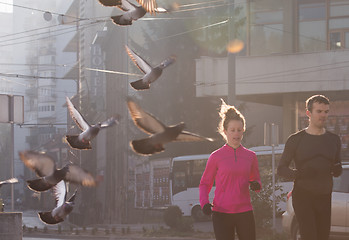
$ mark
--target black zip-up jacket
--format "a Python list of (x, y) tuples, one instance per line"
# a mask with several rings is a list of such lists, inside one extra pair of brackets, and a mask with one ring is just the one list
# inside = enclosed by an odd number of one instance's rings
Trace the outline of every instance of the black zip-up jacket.
[[(298, 189), (298, 187), (316, 194), (327, 194), (332, 192), (333, 180), (333, 176), (337, 177), (341, 174), (342, 170), (340, 155), (341, 143), (339, 136), (333, 133), (327, 131), (321, 135), (314, 135), (308, 134), (304, 129), (291, 135), (286, 142), (284, 151), (278, 166), (277, 173), (283, 177), (294, 180), (294, 187)], [(290, 169), (290, 164), (293, 159), (295, 165), (295, 169)]]

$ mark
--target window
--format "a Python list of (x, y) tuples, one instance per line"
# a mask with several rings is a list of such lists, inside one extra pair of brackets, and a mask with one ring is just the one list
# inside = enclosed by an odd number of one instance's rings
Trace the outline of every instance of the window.
[(334, 31), (330, 32), (329, 41), (330, 50), (342, 49), (347, 48), (348, 50), (349, 46), (349, 29), (343, 29), (345, 30)]
[(326, 30), (326, 0), (298, 0), (298, 52), (311, 52), (322, 51), (327, 49)]
[(324, 20), (322, 21), (309, 21), (299, 22), (299, 28), (298, 33), (299, 31), (298, 43), (299, 47), (298, 48), (300, 52), (314, 52), (324, 50), (326, 50), (327, 46), (326, 35), (326, 21)]
[(330, 3), (330, 12), (329, 10), (330, 17), (334, 17), (347, 16), (349, 15), (349, 3), (344, 1), (337, 1), (331, 0)]
[(321, 19), (325, 19), (326, 17), (326, 7), (325, 0), (299, 0), (298, 3), (299, 6), (298, 11), (298, 17), (299, 21), (308, 21)]

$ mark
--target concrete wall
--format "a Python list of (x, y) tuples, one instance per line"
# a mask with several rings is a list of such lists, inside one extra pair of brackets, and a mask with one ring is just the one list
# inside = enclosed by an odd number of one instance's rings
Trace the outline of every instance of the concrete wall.
[(345, 50), (341, 51), (335, 51), (299, 54), (279, 55), (275, 55), (260, 57), (242, 57), (237, 59), (236, 64), (236, 95), (263, 94), (300, 92), (323, 91), (340, 91), (349, 89), (349, 81), (347, 80), (349, 76), (349, 70), (348, 66), (349, 60), (349, 51)]
[[(338, 91), (349, 90), (349, 55), (349, 50), (342, 50), (338, 51), (333, 51), (298, 54), (274, 55), (255, 57), (237, 57), (236, 62), (236, 93), (237, 97), (247, 95), (255, 95), (274, 94), (298, 92), (331, 91)], [(226, 96), (228, 84), (228, 71), (227, 58), (216, 58), (202, 57), (196, 60), (196, 91), (198, 97), (207, 96)]]
[(22, 213), (20, 212), (12, 212), (10, 213), (0, 213), (0, 239), (3, 240), (22, 240), (23, 231), (22, 230)]

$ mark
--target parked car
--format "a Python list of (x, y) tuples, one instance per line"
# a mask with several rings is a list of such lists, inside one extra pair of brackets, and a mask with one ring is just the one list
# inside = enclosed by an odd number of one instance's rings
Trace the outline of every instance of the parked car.
[[(346, 205), (349, 201), (349, 165), (343, 165), (343, 171), (342, 175), (334, 179), (332, 198), (331, 226), (330, 235), (335, 236), (339, 235), (342, 236), (349, 236), (348, 227), (349, 229), (349, 219), (346, 217), (349, 216), (349, 206)], [(282, 215), (282, 224), (284, 231), (285, 231), (291, 234), (293, 240), (297, 240), (301, 239), (300, 237), (298, 224), (294, 214), (294, 210), (292, 204), (292, 191), (287, 194), (286, 211)]]

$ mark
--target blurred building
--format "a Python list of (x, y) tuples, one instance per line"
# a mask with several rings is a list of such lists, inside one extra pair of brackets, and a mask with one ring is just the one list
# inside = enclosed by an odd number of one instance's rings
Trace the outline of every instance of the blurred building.
[(61, 23), (56, 10), (59, 6), (58, 1), (43, 2), (39, 1), (15, 0), (8, 5), (12, 7), (12, 21), (7, 23), (13, 23), (12, 34), (8, 35), (6, 42), (8, 49), (12, 49), (13, 66), (7, 71), (13, 75), (12, 81), (16, 83), (15, 94), (24, 95), (24, 123), (15, 127), (15, 144), (14, 148), (15, 174), (21, 181), (16, 186), (15, 198), (24, 199), (25, 207), (42, 206), (46, 209), (45, 200), (50, 194), (42, 194), (41, 203), (32, 197), (33, 192), (26, 187), (23, 180), (34, 178), (36, 174), (24, 167), (18, 156), (18, 151), (31, 149), (45, 151), (51, 154), (57, 161), (58, 168), (67, 162), (66, 145), (61, 141), (66, 131), (66, 117), (65, 96), (70, 96), (76, 93), (76, 82), (71, 79), (64, 79), (65, 71), (64, 64), (76, 61), (72, 56), (61, 51), (65, 40), (70, 34)]
[[(103, 72), (104, 70), (127, 71), (127, 60), (124, 48), (127, 29), (113, 28), (108, 16), (115, 8), (108, 8), (103, 6), (96, 1), (84, 1), (76, 0), (71, 2), (64, 15), (76, 18), (70, 24), (76, 26), (76, 34), (67, 44), (64, 50), (68, 52), (75, 52), (78, 62), (66, 75), (78, 80), (78, 90), (73, 100), (74, 104), (90, 124), (101, 122), (113, 116), (120, 116), (120, 124), (106, 130), (101, 130), (98, 135), (92, 142), (92, 150), (82, 151), (70, 149), (68, 155), (70, 160), (79, 164), (96, 176), (98, 183), (98, 188), (82, 188), (81, 193), (81, 203), (71, 218), (74, 223), (82, 225), (105, 222), (110, 223), (127, 221), (127, 205), (134, 202), (128, 200), (128, 152), (129, 152), (127, 131), (128, 117), (127, 107), (125, 101), (128, 92), (127, 77)], [(68, 117), (69, 133), (78, 133), (74, 122)]]
[[(343, 144), (343, 158), (347, 159), (349, 131), (343, 130), (347, 125), (349, 113), (346, 109), (349, 103), (348, 93), (349, 87), (348, 53), (349, 43), (349, 1), (308, 0), (278, 1), (263, 0), (259, 1), (239, 1), (234, 7), (240, 9), (240, 14), (245, 20), (241, 22), (229, 20), (231, 29), (238, 28), (243, 29), (238, 33), (230, 36), (230, 41), (236, 38), (243, 40), (245, 47), (241, 53), (217, 58), (202, 56), (196, 60), (196, 93), (197, 97), (229, 95), (235, 92), (237, 100), (264, 105), (256, 111), (260, 113), (255, 121), (256, 127), (255, 137), (259, 139), (263, 136), (263, 124), (269, 114), (269, 120), (282, 116), (280, 136), (281, 142), (285, 141), (290, 134), (306, 126), (305, 106), (304, 101), (313, 94), (323, 94), (329, 97), (332, 103), (330, 114), (331, 124), (328, 128), (341, 136)], [(276, 109), (274, 113), (268, 113), (270, 108)], [(231, 88), (229, 84), (235, 85), (235, 89)], [(228, 70), (235, 69), (235, 74)], [(229, 61), (233, 57), (235, 61)]]

